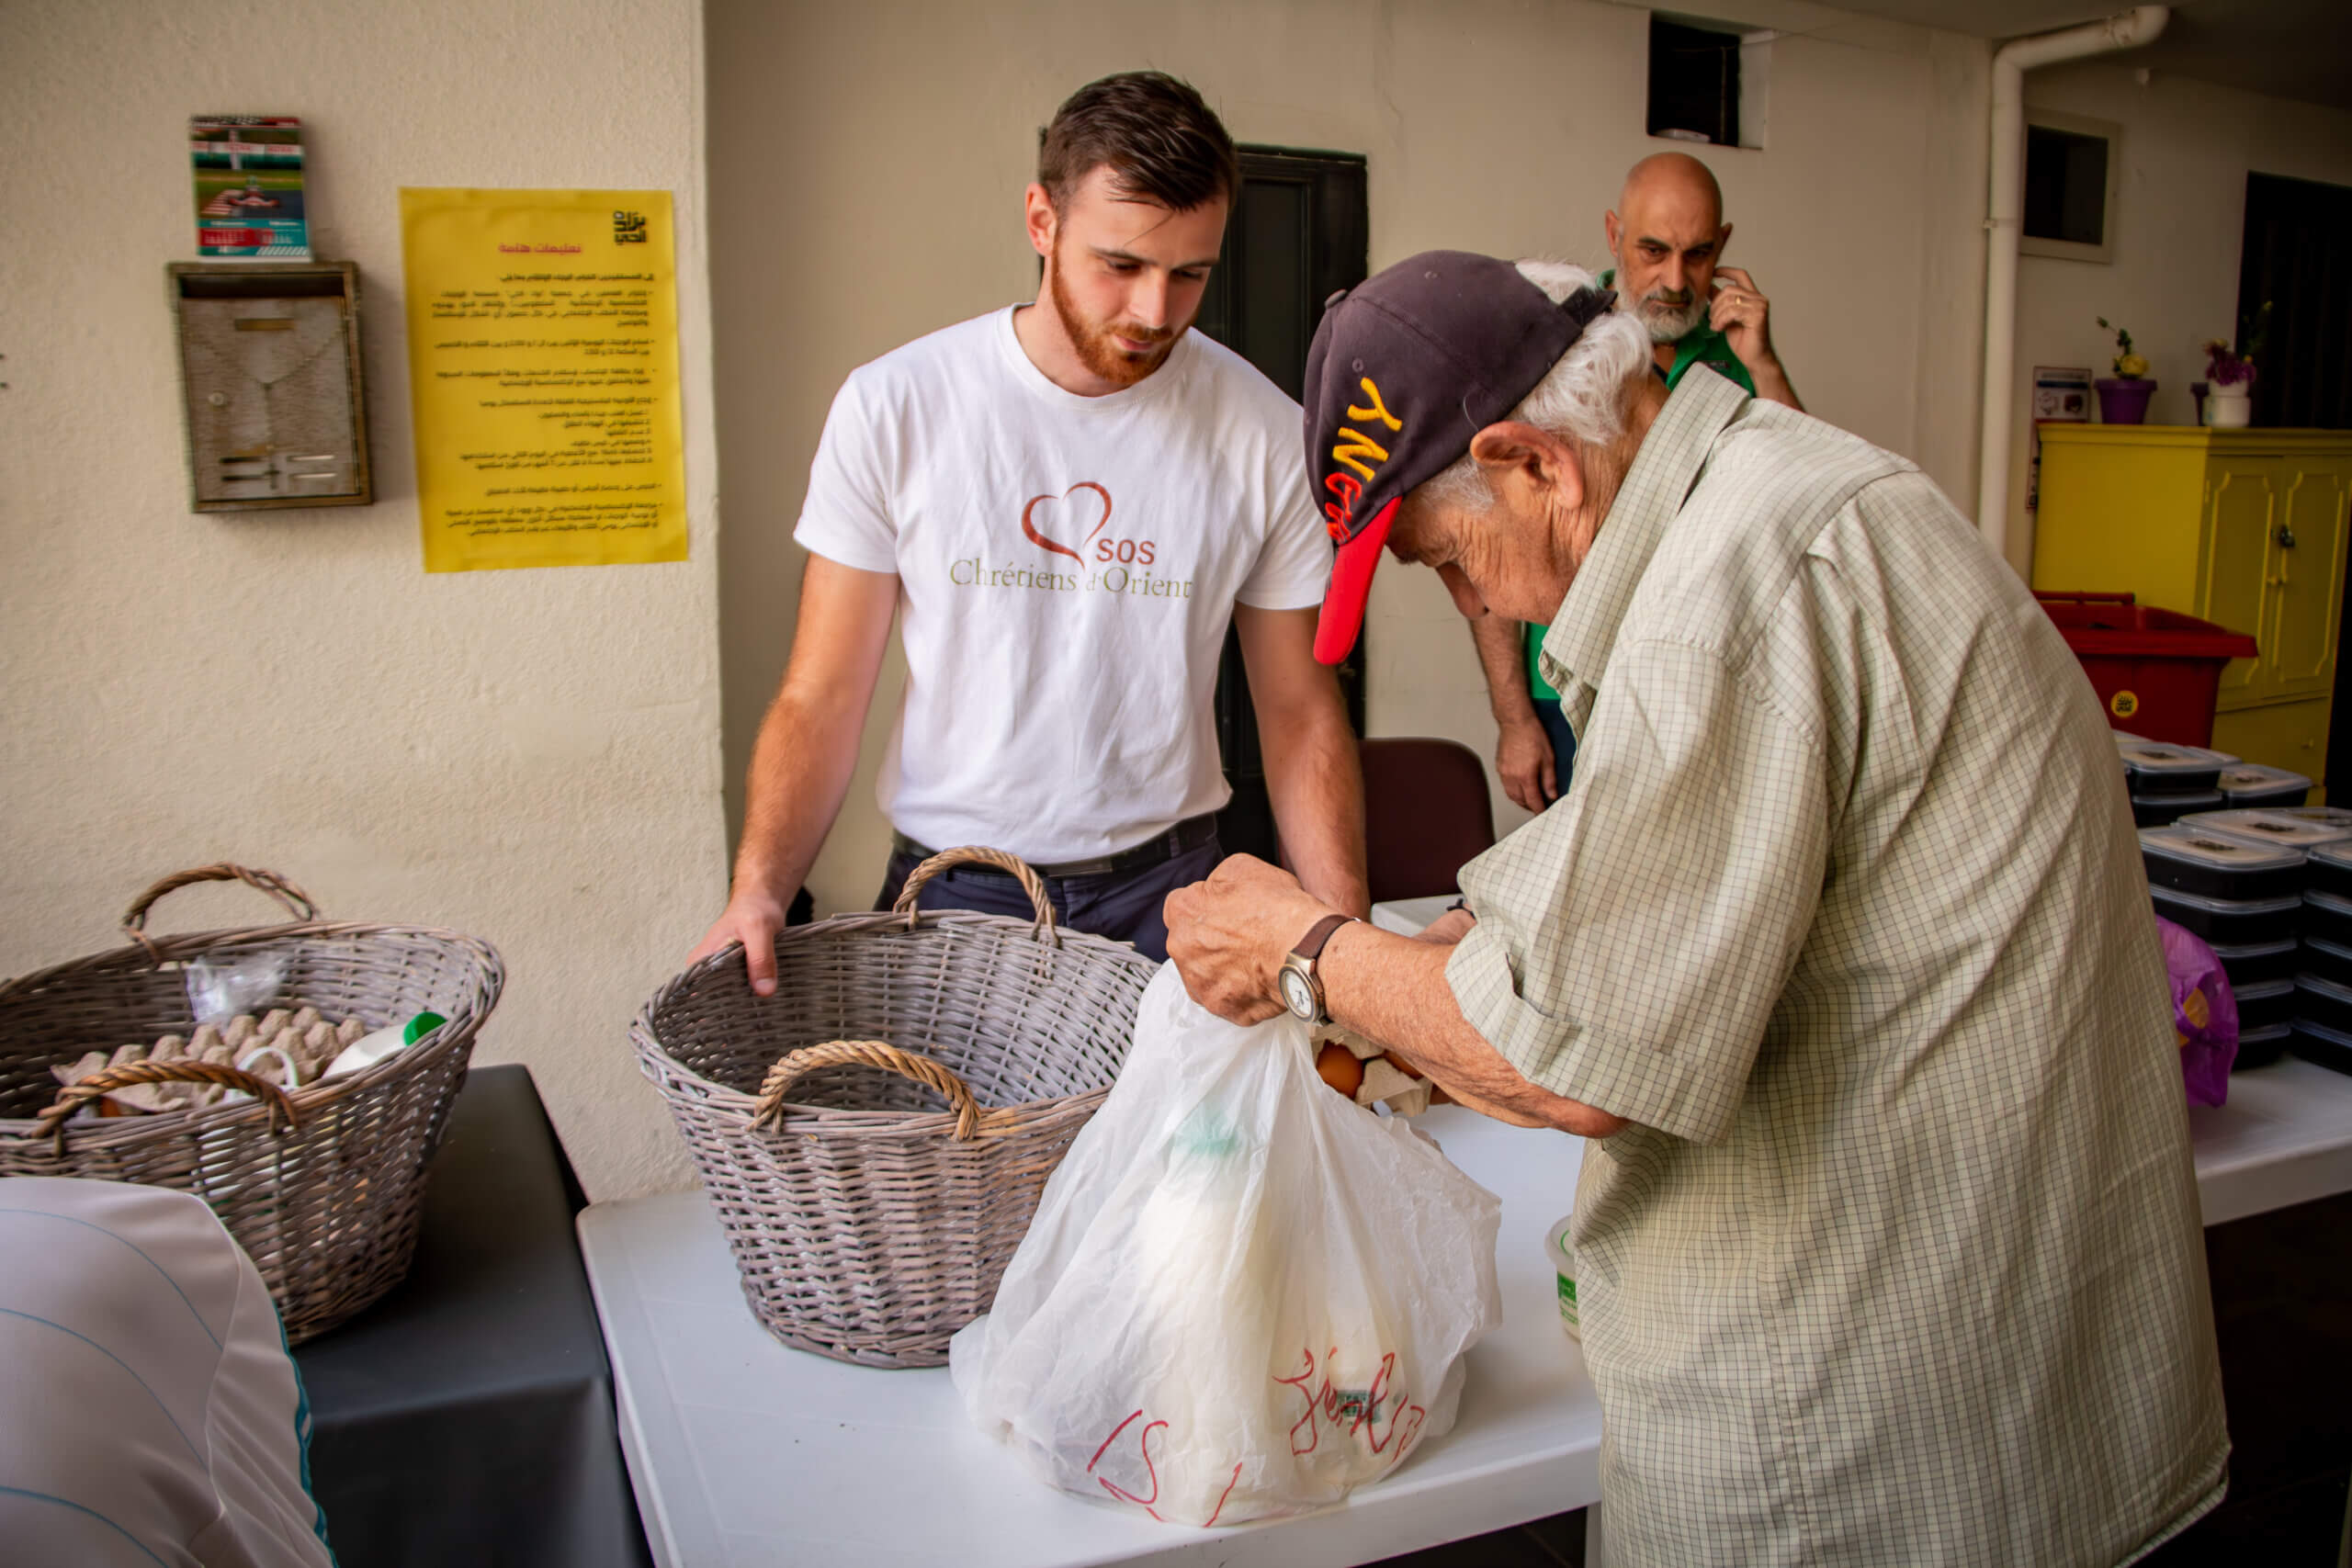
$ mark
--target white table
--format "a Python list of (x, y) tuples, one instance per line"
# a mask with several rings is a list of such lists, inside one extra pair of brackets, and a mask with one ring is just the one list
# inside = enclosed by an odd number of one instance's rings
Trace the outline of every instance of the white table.
[[(1036, 1568), (1122, 1562), (1311, 1567), (1367, 1562), (1597, 1504), (1600, 1412), (1577, 1348), (1561, 1329), (1543, 1235), (1571, 1206), (1580, 1141), (1505, 1127), (1454, 1107), (1439, 1107), (1421, 1122), (1458, 1164), (1504, 1201), (1498, 1256), (1505, 1323), (1472, 1353), (1456, 1429), (1426, 1444), (1395, 1476), (1316, 1515), (1214, 1531), (1168, 1526), (1046, 1488), (968, 1423), (944, 1371), (884, 1371), (845, 1365), (778, 1345), (750, 1316), (716, 1219), (699, 1190), (594, 1205), (580, 1215), (579, 1231), (614, 1370), (622, 1438), (649, 1537), (662, 1568), (819, 1563), (1015, 1565)], [(2291, 1058), (2232, 1078), (2229, 1105), (2189, 1111), (2205, 1222), (2211, 1225), (2352, 1190), (2352, 1078)], [(1374, 921), (1408, 933), (1436, 917), (1451, 898), (1382, 905)], [(1602, 1547), (1591, 1529), (1588, 1560)]]
[(969, 1423), (944, 1369), (892, 1371), (855, 1367), (782, 1347), (751, 1317), (716, 1219), (699, 1190), (594, 1205), (578, 1218), (582, 1247), (611, 1354), (623, 1442), (650, 1543), (662, 1568), (822, 1564), (1049, 1568), (1117, 1562), (1306, 1568), (1364, 1562), (1584, 1506), (1597, 1501), (1600, 1411), (1576, 1346), (1562, 1330), (1544, 1234), (1571, 1206), (1581, 1141), (1507, 1127), (1455, 1107), (1438, 1107), (1419, 1122), (1462, 1168), (1503, 1200), (1498, 1251), (1504, 1325), (1471, 1351), (1456, 1428), (1425, 1443), (1394, 1476), (1313, 1516), (1212, 1530), (1175, 1527), (1050, 1489)]
[(2225, 1106), (2188, 1108), (2204, 1224), (2209, 1226), (2352, 1190), (2352, 1078), (2291, 1056), (2272, 1065), (2232, 1076)]
[(1438, 895), (1413, 898), (1392, 900), (1374, 905), (1371, 911), (1372, 922), (1381, 929), (1409, 936), (1416, 934), (1441, 917), (1458, 898), (1453, 895)]

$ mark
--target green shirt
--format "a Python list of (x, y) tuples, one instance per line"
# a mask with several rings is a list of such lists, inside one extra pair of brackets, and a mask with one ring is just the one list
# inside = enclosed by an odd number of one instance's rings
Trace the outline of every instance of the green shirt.
[[(1751, 397), (1757, 395), (1751, 375), (1723, 335), (1704, 321), (1675, 343), (1676, 355), (1671, 368), (1661, 373), (1670, 391), (1692, 365), (1704, 365), (1741, 388)], [(1529, 623), (1522, 627), (1522, 648), (1532, 697), (1539, 701), (1558, 701), (1560, 694), (1544, 678), (1536, 658), (1548, 626)], [(1613, 269), (1600, 276), (1599, 282), (1604, 288), (1613, 285)]]

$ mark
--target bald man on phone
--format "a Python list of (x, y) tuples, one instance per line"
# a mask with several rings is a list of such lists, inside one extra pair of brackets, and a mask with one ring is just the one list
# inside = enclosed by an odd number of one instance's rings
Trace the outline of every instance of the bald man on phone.
[[(1605, 235), (1615, 267), (1600, 276), (1601, 286), (1616, 289), (1619, 309), (1638, 316), (1651, 336), (1657, 377), (1670, 390), (1695, 364), (1724, 377), (1753, 396), (1804, 411), (1771, 343), (1768, 299), (1747, 270), (1720, 265), (1733, 225), (1723, 221), (1721, 190), (1707, 165), (1687, 153), (1668, 152), (1644, 158), (1630, 170), (1617, 205), (1605, 218)], [(1534, 660), (1547, 626), (1490, 615), (1470, 623), (1499, 733), (1496, 766), (1509, 797), (1527, 810), (1540, 812), (1566, 791), (1576, 740)]]

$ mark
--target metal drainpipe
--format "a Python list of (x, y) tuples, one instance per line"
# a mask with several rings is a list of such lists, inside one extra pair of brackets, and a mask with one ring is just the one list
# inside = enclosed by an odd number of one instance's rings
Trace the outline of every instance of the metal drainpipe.
[(2022, 220), (2023, 73), (2039, 66), (2136, 47), (2154, 40), (2169, 21), (2169, 6), (2151, 4), (2075, 28), (2013, 39), (2001, 47), (1993, 59), (1990, 141), (1990, 196), (1986, 220), (1987, 259), (1978, 510), (1980, 531), (1996, 555), (2006, 559), (2014, 367), (2017, 271)]

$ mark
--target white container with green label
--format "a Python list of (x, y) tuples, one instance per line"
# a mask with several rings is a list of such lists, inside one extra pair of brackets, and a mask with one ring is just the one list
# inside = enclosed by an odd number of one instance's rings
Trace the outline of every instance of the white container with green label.
[(1570, 1337), (1580, 1342), (1580, 1325), (1575, 1277), (1574, 1256), (1569, 1235), (1573, 1220), (1571, 1215), (1558, 1220), (1547, 1234), (1546, 1247), (1555, 1273), (1559, 1312), (1564, 1328)]

